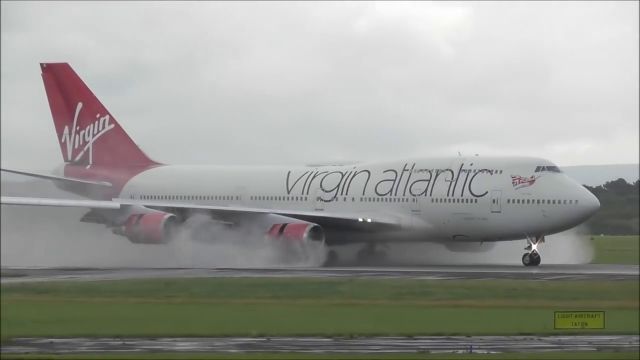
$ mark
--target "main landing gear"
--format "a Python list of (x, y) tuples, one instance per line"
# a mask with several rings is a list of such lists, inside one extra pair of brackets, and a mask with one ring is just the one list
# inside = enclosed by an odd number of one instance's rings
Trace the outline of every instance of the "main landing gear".
[(363, 248), (358, 251), (357, 256), (357, 263), (364, 265), (374, 265), (378, 263), (382, 262), (386, 259), (387, 255), (386, 251), (378, 248), (381, 247), (387, 247), (373, 242), (368, 242)]
[(533, 238), (527, 236), (527, 241), (528, 245), (525, 248), (528, 252), (522, 255), (522, 262), (524, 266), (538, 266), (541, 261), (540, 255), (537, 250), (538, 243), (544, 242), (544, 236), (540, 235), (542, 236), (537, 236)]
[(325, 261), (323, 265), (324, 267), (335, 266), (339, 261), (339, 256), (336, 250), (334, 249), (328, 249)]
[[(385, 243), (367, 242), (359, 250), (356, 255), (355, 262), (360, 265), (377, 265), (384, 262), (386, 260), (388, 247)], [(338, 252), (334, 249), (328, 248), (326, 253), (326, 257), (323, 266), (335, 266), (343, 261), (339, 257)], [(349, 259), (348, 262), (352, 259)]]

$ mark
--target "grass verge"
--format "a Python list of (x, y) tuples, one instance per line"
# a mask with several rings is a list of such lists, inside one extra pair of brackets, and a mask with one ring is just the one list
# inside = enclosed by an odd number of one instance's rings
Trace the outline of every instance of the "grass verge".
[(390, 335), (569, 334), (553, 328), (553, 312), (557, 310), (606, 310), (606, 328), (602, 330), (577, 330), (570, 333), (590, 334), (599, 333), (638, 333), (639, 283), (635, 281), (594, 282), (584, 281), (451, 280), (447, 281), (367, 279), (234, 278), (208, 278), (204, 279), (164, 279), (119, 281), (35, 283), (3, 285), (0, 321), (3, 341), (13, 337), (134, 336), (276, 336), (299, 335), (344, 336)]
[(594, 246), (595, 254), (592, 263), (601, 264), (633, 264), (638, 265), (640, 262), (640, 235), (612, 236), (606, 235), (604, 236), (594, 235), (591, 238)]

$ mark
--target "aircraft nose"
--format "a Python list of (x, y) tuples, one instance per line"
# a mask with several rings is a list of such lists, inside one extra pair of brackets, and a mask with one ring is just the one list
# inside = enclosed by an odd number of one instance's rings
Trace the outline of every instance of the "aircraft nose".
[(581, 197), (582, 206), (584, 210), (586, 216), (589, 217), (596, 213), (600, 208), (600, 202), (596, 196), (592, 194), (588, 189), (584, 189), (582, 199)]

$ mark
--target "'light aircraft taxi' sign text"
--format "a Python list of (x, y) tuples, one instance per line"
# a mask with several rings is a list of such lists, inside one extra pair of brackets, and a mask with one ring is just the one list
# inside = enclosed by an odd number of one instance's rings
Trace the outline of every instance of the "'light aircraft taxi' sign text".
[(554, 329), (605, 329), (605, 311), (556, 311), (554, 314)]

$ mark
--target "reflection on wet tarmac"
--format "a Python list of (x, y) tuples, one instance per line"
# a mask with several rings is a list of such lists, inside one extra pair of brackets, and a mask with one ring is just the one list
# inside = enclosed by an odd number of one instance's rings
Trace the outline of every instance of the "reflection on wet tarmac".
[(37, 281), (58, 281), (62, 280), (81, 281), (110, 280), (145, 278), (246, 277), (347, 277), (370, 278), (401, 278), (445, 280), (450, 279), (504, 279), (539, 280), (638, 280), (640, 269), (638, 265), (607, 265), (589, 264), (587, 265), (547, 265), (534, 268), (528, 268), (521, 266), (445, 266), (399, 267), (392, 268), (386, 267), (371, 268), (355, 267), (327, 268), (177, 268), (97, 268), (93, 269), (79, 268), (2, 268), (2, 284)]
[(39, 338), (18, 338), (2, 345), (2, 353), (65, 353), (126, 352), (304, 352), (327, 353), (408, 353), (423, 352), (428, 353), (451, 352), (472, 353), (572, 351), (637, 351), (639, 346), (639, 335), (612, 335), (610, 336), (501, 336), (393, 337), (339, 338), (305, 337), (235, 338), (155, 338), (151, 339), (135, 338), (120, 339), (116, 338), (69, 338), (61, 339)]

